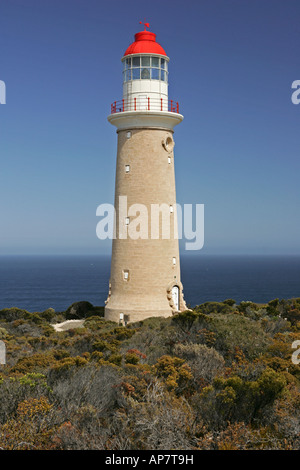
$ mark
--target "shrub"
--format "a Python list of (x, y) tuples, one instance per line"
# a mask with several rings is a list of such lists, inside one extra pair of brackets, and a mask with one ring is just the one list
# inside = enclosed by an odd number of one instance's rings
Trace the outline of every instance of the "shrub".
[(111, 344), (106, 341), (102, 340), (100, 340), (93, 343), (92, 347), (94, 351), (101, 351), (99, 352), (109, 351), (113, 353), (117, 350), (116, 346)]
[(122, 398), (118, 396), (118, 391), (115, 387), (120, 381), (120, 369), (113, 364), (102, 365), (100, 367), (96, 364), (90, 362), (79, 367), (73, 367), (63, 371), (52, 369), (49, 373), (48, 378), (48, 382), (53, 391), (52, 400), (55, 401), (57, 407), (62, 407), (68, 410), (68, 416), (71, 410), (76, 410), (82, 405), (95, 407), (102, 416), (109, 416), (116, 405), (117, 400)]
[(45, 371), (49, 367), (55, 363), (55, 360), (52, 353), (37, 353), (30, 356), (22, 357), (17, 361), (16, 365), (11, 368), (11, 372), (16, 372), (24, 374), (34, 371), (35, 372), (41, 371)]
[(0, 310), (0, 319), (3, 319), (9, 322), (20, 319), (25, 317), (25, 315), (31, 315), (30, 313), (25, 310), (24, 310), (14, 307), (10, 308)]
[(127, 352), (125, 356), (125, 363), (133, 364), (135, 365), (139, 363), (139, 356), (134, 353), (131, 353)]
[(163, 377), (167, 388), (170, 391), (174, 391), (178, 394), (183, 394), (191, 392), (192, 380), (193, 378), (190, 367), (187, 365), (183, 359), (177, 357), (173, 357), (166, 355), (160, 358), (157, 362), (154, 367), (155, 374), (159, 377)]
[(246, 313), (247, 309), (253, 310), (256, 311), (258, 310), (258, 306), (254, 303), (250, 301), (241, 301), (239, 305), (238, 304), (237, 309), (239, 312)]
[(52, 308), (50, 308), (41, 313), (39, 313), (39, 316), (44, 319), (48, 322), (50, 322), (56, 317), (56, 313), (54, 309)]
[(2, 340), (6, 338), (9, 334), (7, 330), (5, 328), (1, 327), (0, 328), (0, 340)]
[(223, 372), (225, 364), (224, 358), (213, 348), (210, 348), (205, 345), (191, 343), (186, 345), (180, 344), (176, 345), (174, 349), (175, 355), (186, 360), (191, 369), (193, 375), (197, 384), (200, 384), (202, 379), (206, 382), (211, 382), (215, 376)]
[(136, 331), (137, 330), (126, 327), (118, 327), (114, 329), (112, 333), (113, 334), (115, 335), (117, 340), (123, 340), (131, 338), (134, 335)]
[(243, 316), (231, 314), (233, 315), (214, 315), (208, 329), (214, 332), (216, 340), (214, 346), (217, 351), (226, 359), (229, 361), (234, 358), (236, 349), (239, 348), (248, 360), (252, 360), (257, 357), (265, 351), (271, 342), (271, 338), (263, 331), (258, 322)]
[(109, 356), (108, 359), (109, 362), (114, 364), (118, 366), (120, 366), (122, 362), (122, 355), (120, 354), (113, 354)]
[(1, 398), (0, 403), (0, 424), (5, 422), (12, 418), (15, 414), (18, 404), (23, 400), (31, 398), (38, 398), (41, 396), (49, 396), (51, 391), (47, 384), (46, 377), (44, 374), (36, 373), (29, 373), (24, 375), (3, 377), (0, 381), (0, 394)]
[[(114, 415), (113, 428), (119, 431), (111, 436), (111, 447), (121, 449), (155, 450), (175, 449), (173, 450), (191, 449), (195, 447), (196, 440), (194, 436), (195, 428), (195, 415), (192, 409), (184, 398), (177, 398), (172, 394), (165, 391), (159, 383), (156, 381), (147, 387), (146, 392), (142, 400), (136, 401), (130, 406), (126, 408), (126, 413), (118, 413)], [(128, 397), (126, 403), (130, 403)], [(130, 395), (135, 393), (131, 390)]]
[(66, 310), (65, 315), (66, 319), (78, 319), (87, 318), (93, 316), (97, 316), (104, 317), (104, 307), (94, 307), (90, 302), (82, 301), (80, 302), (76, 302), (74, 303)]
[(106, 321), (104, 318), (96, 316), (92, 316), (87, 318), (84, 322), (84, 327), (92, 331), (105, 330), (109, 330), (113, 327), (115, 327), (115, 322)]
[(121, 347), (124, 354), (130, 349), (135, 349), (146, 355), (148, 364), (154, 364), (162, 355), (171, 354), (172, 352), (173, 345), (176, 341), (176, 337), (177, 331), (172, 322), (172, 318), (153, 317), (138, 323), (131, 325), (135, 330), (135, 334), (124, 343)]
[(223, 304), (226, 304), (232, 307), (233, 306), (236, 304), (236, 301), (232, 299), (227, 299), (223, 301)]
[(6, 450), (35, 449), (51, 449), (51, 437), (53, 436), (55, 427), (54, 420), (51, 419), (50, 415), (53, 407), (49, 402), (47, 398), (43, 396), (39, 398), (29, 398), (19, 403), (16, 412), (16, 416), (12, 418), (0, 428), (0, 444), (1, 448)]
[(186, 330), (189, 330), (199, 317), (199, 315), (195, 312), (197, 311), (184, 311), (186, 312), (179, 313), (173, 316), (172, 319), (172, 323)]
[(204, 388), (198, 403), (199, 411), (204, 421), (214, 426), (223, 426), (227, 422), (242, 421), (246, 423), (250, 423), (256, 420), (263, 422), (264, 418), (263, 410), (267, 407), (272, 406), (275, 400), (280, 397), (286, 386), (286, 381), (284, 376), (267, 367), (257, 379), (252, 381), (244, 380), (236, 374), (227, 378), (223, 377), (218, 377), (214, 380), (213, 385)]
[(81, 367), (87, 364), (89, 362), (85, 358), (78, 356), (74, 357), (66, 357), (62, 359), (61, 359), (54, 364), (52, 366), (52, 370), (54, 370), (58, 372), (64, 371), (70, 369), (74, 367)]
[[(231, 299), (228, 299), (228, 301), (222, 302), (206, 302), (202, 304), (195, 307), (195, 311), (199, 313), (204, 313), (202, 314), (208, 315), (212, 313), (219, 313), (226, 314), (231, 313), (234, 311), (233, 306), (236, 302)], [(233, 304), (231, 303), (234, 302)]]

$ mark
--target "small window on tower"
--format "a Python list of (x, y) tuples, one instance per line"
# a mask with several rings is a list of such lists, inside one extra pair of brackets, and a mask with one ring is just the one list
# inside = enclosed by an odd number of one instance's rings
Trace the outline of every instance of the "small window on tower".
[(176, 263), (176, 257), (173, 257), (173, 264), (175, 267)]
[(173, 213), (174, 211), (174, 209), (172, 205), (170, 205), (170, 213)]
[(126, 281), (130, 280), (129, 279), (129, 272), (128, 270), (124, 270), (123, 273), (123, 279)]
[(128, 131), (126, 135), (127, 139), (131, 138), (131, 134), (132, 136), (131, 131)]
[(171, 164), (171, 157), (168, 157), (168, 164)]
[(125, 165), (125, 172), (128, 173), (130, 172), (130, 165)]
[(129, 225), (130, 221), (130, 219), (131, 218), (127, 217), (125, 219), (125, 224), (128, 225)]

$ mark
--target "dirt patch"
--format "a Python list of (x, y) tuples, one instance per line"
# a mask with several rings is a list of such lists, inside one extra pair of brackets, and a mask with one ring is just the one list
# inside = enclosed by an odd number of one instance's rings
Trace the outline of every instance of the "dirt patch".
[(75, 328), (79, 328), (82, 327), (85, 320), (67, 320), (67, 321), (60, 323), (54, 324), (52, 325), (56, 332), (57, 331), (64, 331)]

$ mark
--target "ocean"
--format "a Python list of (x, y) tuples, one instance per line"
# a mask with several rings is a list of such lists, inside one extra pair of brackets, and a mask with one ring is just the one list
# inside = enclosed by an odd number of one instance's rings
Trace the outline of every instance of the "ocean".
[[(14, 307), (25, 309), (31, 312), (42, 311), (48, 308), (53, 308), (58, 312), (64, 310), (73, 303), (79, 301), (88, 301), (97, 306), (103, 306), (107, 297), (110, 268), (110, 256), (73, 256), (0, 256), (0, 309)], [(220, 301), (231, 298), (237, 301), (250, 300), (257, 303), (264, 303), (276, 298), (285, 298), (300, 297), (300, 256), (230, 256), (188, 255), (181, 257), (181, 274), (184, 291), (185, 300), (191, 307), (207, 301)]]

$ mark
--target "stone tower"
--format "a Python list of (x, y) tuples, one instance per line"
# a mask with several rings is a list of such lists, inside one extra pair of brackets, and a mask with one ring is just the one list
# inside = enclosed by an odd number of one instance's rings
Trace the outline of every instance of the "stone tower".
[(168, 67), (169, 59), (160, 44), (156, 42), (156, 35), (146, 29), (149, 25), (145, 23), (145, 30), (135, 34), (135, 40), (127, 49), (122, 59), (123, 67), (123, 99), (111, 104), (111, 113), (108, 117), (108, 121), (117, 128), (118, 140), (115, 191), (115, 234), (112, 247), (111, 272), (108, 297), (106, 301), (105, 318), (123, 324), (155, 316), (166, 317), (186, 309), (180, 277), (180, 267), (175, 184), (173, 128), (183, 120), (178, 103), (168, 99)]

